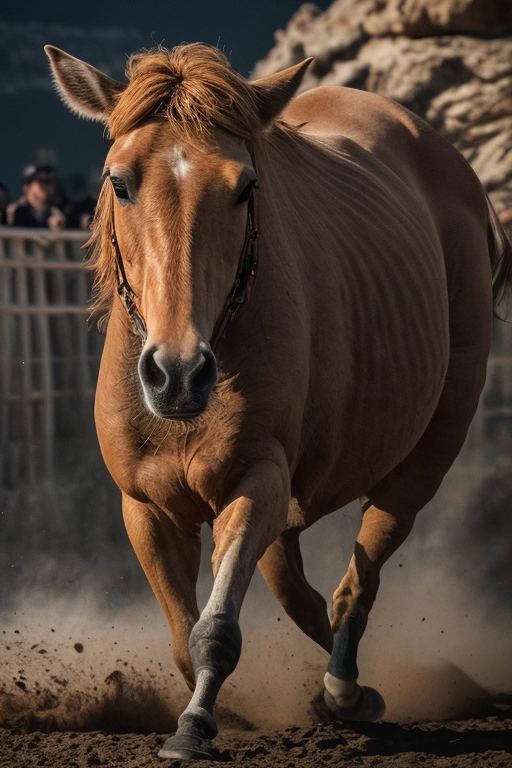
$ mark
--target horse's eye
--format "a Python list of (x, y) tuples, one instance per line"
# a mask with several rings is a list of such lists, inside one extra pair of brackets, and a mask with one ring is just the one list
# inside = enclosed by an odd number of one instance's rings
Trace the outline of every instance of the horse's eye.
[(237, 205), (241, 204), (247, 201), (253, 188), (258, 188), (257, 179), (252, 179), (243, 189), (238, 198), (236, 204)]
[(110, 176), (110, 180), (117, 198), (121, 201), (130, 202), (130, 199), (126, 183), (122, 178), (114, 176)]

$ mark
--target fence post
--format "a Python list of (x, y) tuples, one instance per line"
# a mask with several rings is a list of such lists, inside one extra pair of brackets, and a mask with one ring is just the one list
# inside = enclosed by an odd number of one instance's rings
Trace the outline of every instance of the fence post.
[(76, 413), (75, 423), (68, 425), (68, 431), (80, 438), (80, 421), (86, 403), (92, 398), (94, 390), (89, 384), (89, 368), (86, 320), (90, 281), (82, 259), (73, 259), (76, 247), (81, 246), (87, 237), (87, 232), (26, 229), (0, 227), (0, 353), (2, 366), (0, 392), (0, 489), (31, 485), (44, 479), (52, 482), (55, 468), (55, 433), (57, 421), (65, 419), (66, 409), (56, 408), (59, 403), (69, 403), (68, 413)]

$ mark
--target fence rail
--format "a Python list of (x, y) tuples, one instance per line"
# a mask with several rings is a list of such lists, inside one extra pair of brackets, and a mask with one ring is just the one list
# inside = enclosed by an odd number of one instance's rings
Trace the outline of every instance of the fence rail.
[(86, 322), (92, 278), (84, 263), (82, 247), (87, 238), (87, 232), (71, 231), (54, 232), (47, 230), (0, 227), (0, 464), (0, 488), (12, 488), (34, 483), (44, 478), (51, 481), (55, 467), (55, 448), (57, 439), (78, 437), (90, 431), (89, 421), (103, 339), (95, 330), (88, 330)]
[(43, 307), (39, 306), (25, 306), (21, 307), (14, 304), (9, 304), (4, 306), (0, 306), (0, 312), (5, 314), (20, 315), (55, 315), (70, 314), (89, 315), (91, 310), (87, 307), (78, 307), (74, 305), (52, 306)]

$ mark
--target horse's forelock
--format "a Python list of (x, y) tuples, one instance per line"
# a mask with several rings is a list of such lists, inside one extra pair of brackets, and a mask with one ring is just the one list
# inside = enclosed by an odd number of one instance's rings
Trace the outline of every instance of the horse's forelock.
[(109, 120), (110, 133), (114, 139), (131, 131), (153, 117), (166, 117), (173, 125), (177, 132), (195, 139), (204, 139), (216, 126), (242, 138), (250, 138), (260, 126), (257, 100), (249, 83), (232, 69), (227, 59), (218, 49), (202, 44), (189, 44), (175, 47), (171, 50), (160, 48), (132, 55), (127, 66), (128, 85), (119, 98)]

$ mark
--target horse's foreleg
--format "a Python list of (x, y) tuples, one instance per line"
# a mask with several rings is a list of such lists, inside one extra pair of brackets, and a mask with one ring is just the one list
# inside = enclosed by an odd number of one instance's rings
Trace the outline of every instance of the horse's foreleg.
[(165, 512), (154, 505), (141, 503), (123, 494), (123, 516), (130, 540), (152, 588), (165, 614), (170, 626), (173, 640), (173, 654), (175, 662), (190, 688), (194, 689), (195, 679), (188, 648), (190, 633), (199, 616), (196, 598), (196, 584), (199, 570), (201, 545), (199, 527), (192, 527), (190, 531), (183, 532)]
[(341, 719), (374, 721), (382, 717), (385, 707), (382, 697), (375, 689), (358, 686), (357, 648), (365, 629), (368, 614), (375, 600), (379, 584), (379, 574), (384, 563), (404, 541), (412, 529), (415, 515), (392, 515), (371, 505), (364, 514), (361, 528), (356, 540), (355, 550), (346, 574), (333, 597), (332, 629), (334, 636), (333, 649), (324, 680), (326, 705)]
[(245, 594), (258, 561), (270, 544), (284, 530), (290, 493), (290, 484), (288, 470), (284, 455), (279, 455), (277, 460), (262, 460), (253, 465), (244, 475), (229, 503), (216, 520), (213, 529), (215, 548), (212, 559), (215, 580), (210, 598), (191, 634), (189, 648), (196, 679), (196, 688), (188, 707), (179, 719), (177, 733), (167, 740), (159, 753), (160, 757), (187, 760), (211, 758), (209, 741), (218, 733), (212, 712), (215, 701), (221, 686), (237, 665), (241, 651), (241, 635), (239, 625), (239, 614)]
[(299, 534), (295, 531), (287, 531), (272, 543), (258, 563), (259, 568), (269, 588), (281, 604), (287, 613), (301, 630), (329, 653), (332, 651), (333, 638), (325, 600), (307, 581), (304, 573), (299, 541)]

